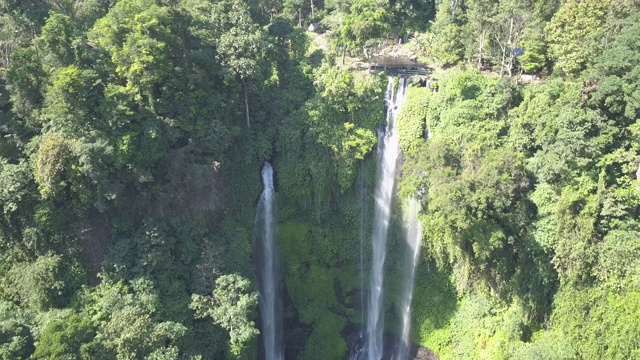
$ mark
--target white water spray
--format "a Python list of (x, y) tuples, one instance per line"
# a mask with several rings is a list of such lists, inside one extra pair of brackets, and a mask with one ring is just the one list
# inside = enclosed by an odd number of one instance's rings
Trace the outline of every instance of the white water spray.
[(396, 122), (396, 118), (404, 99), (408, 84), (408, 79), (400, 78), (397, 91), (395, 91), (395, 78), (389, 77), (385, 101), (387, 107), (386, 128), (384, 132), (379, 131), (377, 151), (377, 177), (375, 195), (375, 210), (372, 241), (373, 253), (371, 268), (371, 284), (367, 323), (367, 355), (369, 360), (380, 360), (383, 355), (383, 340), (384, 318), (383, 295), (383, 285), (384, 265), (389, 224), (390, 220), (392, 199), (399, 153), (398, 136)]
[(408, 360), (411, 341), (410, 342), (411, 319), (411, 305), (413, 296), (415, 271), (419, 259), (422, 231), (422, 225), (418, 217), (418, 213), (420, 209), (420, 204), (416, 199), (412, 198), (406, 201), (405, 210), (405, 236), (408, 252), (407, 275), (405, 279), (405, 287), (403, 291), (400, 305), (401, 307), (401, 317), (402, 325), (401, 342), (395, 359), (400, 360)]
[(360, 305), (362, 309), (361, 317), (361, 324), (362, 326), (360, 334), (360, 339), (364, 338), (366, 322), (365, 315), (365, 292), (363, 291), (365, 287), (365, 277), (364, 273), (365, 269), (364, 262), (364, 245), (366, 238), (365, 234), (367, 209), (365, 195), (365, 184), (363, 170), (361, 170), (360, 173), (359, 185), (360, 219), (359, 237), (360, 253), (360, 290)]

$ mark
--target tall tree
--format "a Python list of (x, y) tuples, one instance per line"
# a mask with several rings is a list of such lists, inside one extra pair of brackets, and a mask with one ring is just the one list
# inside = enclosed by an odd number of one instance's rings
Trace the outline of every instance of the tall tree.
[(255, 327), (255, 323), (251, 320), (258, 302), (258, 297), (257, 293), (251, 291), (251, 283), (246, 279), (237, 274), (230, 275), (223, 275), (216, 280), (216, 285), (210, 297), (194, 294), (192, 298), (192, 302), (190, 306), (195, 312), (197, 318), (211, 317), (214, 323), (218, 324), (229, 332), (230, 340), (231, 353), (238, 358), (249, 341), (260, 333)]
[(556, 62), (556, 67), (565, 73), (571, 75), (576, 75), (582, 71), (601, 50), (601, 45), (598, 38), (603, 35), (606, 16), (610, 0), (601, 1), (597, 0), (567, 0), (560, 8), (545, 28), (546, 38), (549, 44), (549, 54)]
[(370, 42), (383, 36), (389, 29), (388, 16), (387, 12), (384, 8), (379, 6), (375, 0), (356, 0), (351, 5), (349, 9), (349, 13), (344, 15), (337, 35), (336, 42), (343, 52), (343, 63), (345, 50), (353, 51), (360, 48), (363, 52), (366, 59), (369, 57), (367, 50), (370, 46)]
[(260, 80), (262, 76), (262, 67), (268, 49), (271, 45), (267, 33), (252, 19), (249, 6), (244, 0), (225, 0), (215, 3), (211, 10), (211, 21), (214, 28), (215, 38), (209, 39), (216, 46), (217, 59), (222, 66), (222, 74), (227, 79), (241, 82), (244, 95), (246, 125), (250, 129), (251, 121), (249, 107), (249, 95), (251, 88), (251, 82)]

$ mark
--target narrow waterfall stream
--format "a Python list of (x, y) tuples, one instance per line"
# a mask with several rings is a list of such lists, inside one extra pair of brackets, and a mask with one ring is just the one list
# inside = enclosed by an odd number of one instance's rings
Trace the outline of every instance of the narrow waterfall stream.
[(398, 78), (399, 84), (396, 92), (394, 77), (389, 77), (385, 100), (385, 104), (387, 108), (386, 129), (379, 132), (377, 150), (377, 174), (375, 194), (375, 209), (372, 239), (373, 254), (372, 258), (369, 302), (367, 322), (367, 356), (369, 360), (380, 360), (383, 355), (384, 305), (383, 300), (384, 266), (389, 225), (391, 216), (391, 209), (398, 159), (400, 153), (397, 129), (395, 120), (404, 100), (408, 84), (408, 79)]
[(359, 238), (359, 248), (360, 252), (359, 257), (360, 263), (359, 267), (360, 271), (360, 304), (362, 308), (361, 319), (362, 327), (360, 333), (360, 339), (364, 340), (366, 322), (365, 293), (362, 289), (365, 289), (365, 281), (364, 248), (367, 237), (365, 236), (366, 226), (367, 203), (365, 193), (366, 190), (363, 171), (361, 168), (360, 172), (358, 188), (359, 194), (360, 209)]
[(406, 201), (405, 210), (405, 238), (407, 245), (407, 263), (405, 282), (400, 305), (401, 307), (401, 322), (402, 326), (401, 333), (401, 343), (398, 348), (397, 354), (394, 358), (397, 360), (404, 360), (408, 359), (411, 342), (410, 338), (411, 326), (411, 308), (414, 286), (415, 270), (419, 259), (422, 231), (422, 225), (418, 217), (418, 213), (420, 209), (420, 204), (416, 199), (412, 198)]
[(256, 225), (261, 232), (257, 235), (260, 241), (257, 267), (259, 284), (259, 305), (262, 323), (261, 333), (263, 341), (265, 360), (278, 360), (283, 359), (283, 352), (281, 340), (282, 336), (281, 322), (278, 303), (279, 295), (277, 290), (278, 286), (278, 275), (276, 265), (276, 256), (274, 239), (275, 225), (275, 192), (273, 180), (273, 169), (270, 163), (265, 162), (262, 171), (262, 179), (264, 187), (259, 203), (258, 208)]

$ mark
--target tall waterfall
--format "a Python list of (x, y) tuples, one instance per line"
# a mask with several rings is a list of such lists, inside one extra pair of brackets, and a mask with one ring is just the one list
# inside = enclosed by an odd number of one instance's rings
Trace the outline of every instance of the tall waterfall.
[(373, 254), (371, 266), (371, 284), (367, 323), (367, 355), (369, 360), (380, 360), (383, 355), (383, 340), (384, 318), (383, 293), (383, 279), (388, 231), (390, 220), (392, 199), (399, 153), (398, 136), (395, 119), (404, 100), (408, 84), (408, 80), (400, 77), (398, 90), (395, 91), (395, 78), (389, 77), (385, 100), (387, 111), (387, 122), (385, 131), (379, 131), (377, 150), (377, 174), (375, 194), (375, 209), (372, 240)]
[(361, 167), (359, 179), (359, 199), (360, 205), (359, 243), (360, 257), (359, 255), (360, 265), (360, 290), (361, 288), (360, 297), (360, 304), (362, 308), (362, 314), (361, 322), (362, 326), (360, 334), (361, 340), (364, 336), (366, 323), (365, 314), (365, 292), (361, 290), (365, 289), (365, 277), (364, 273), (365, 269), (364, 260), (365, 255), (364, 252), (364, 245), (367, 238), (365, 234), (366, 225), (367, 203), (365, 195), (365, 182), (364, 180), (365, 176)]
[(411, 306), (413, 295), (415, 271), (419, 258), (422, 230), (421, 223), (418, 218), (418, 213), (420, 209), (420, 205), (418, 201), (412, 198), (406, 202), (405, 211), (405, 236), (408, 252), (407, 275), (404, 279), (405, 282), (401, 300), (401, 317), (402, 325), (401, 340), (402, 342), (398, 348), (396, 360), (404, 360), (408, 358), (411, 341), (410, 342), (411, 319)]
[(365, 273), (366, 269), (365, 262), (365, 243), (369, 240), (368, 219), (369, 210), (368, 201), (368, 192), (366, 170), (363, 162), (360, 165), (358, 180), (358, 191), (360, 215), (359, 234), (359, 264), (360, 286), (361, 327), (358, 333), (358, 337), (350, 351), (348, 358), (351, 360), (367, 360), (366, 337), (366, 326), (367, 322), (366, 316), (367, 300), (365, 289)]
[(262, 323), (261, 331), (264, 347), (265, 360), (283, 360), (283, 351), (281, 342), (282, 334), (278, 302), (278, 275), (276, 265), (276, 258), (274, 238), (275, 224), (275, 191), (273, 181), (273, 169), (270, 163), (265, 162), (262, 171), (262, 179), (264, 187), (259, 203), (256, 221), (257, 229), (262, 230), (258, 237), (260, 241), (257, 255), (259, 288), (259, 305)]

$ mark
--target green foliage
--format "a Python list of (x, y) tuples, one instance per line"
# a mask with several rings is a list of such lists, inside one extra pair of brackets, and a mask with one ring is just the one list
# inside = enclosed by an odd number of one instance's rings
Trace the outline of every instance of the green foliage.
[(463, 57), (464, 51), (463, 45), (460, 40), (462, 36), (462, 32), (459, 26), (454, 23), (447, 23), (446, 20), (440, 20), (436, 17), (436, 23), (434, 24), (434, 28), (440, 28), (438, 37), (436, 39), (433, 43), (431, 53), (438, 62), (446, 66), (454, 65), (461, 61)]
[[(279, 142), (277, 150), (286, 156), (306, 160), (298, 163), (289, 163), (280, 177), (283, 181), (282, 189), (286, 195), (293, 195), (290, 190), (306, 191), (316, 189), (315, 202), (319, 205), (323, 199), (317, 198), (326, 193), (325, 189), (334, 188), (332, 178), (337, 177), (337, 187), (342, 194), (349, 189), (355, 180), (357, 161), (363, 159), (373, 148), (377, 139), (375, 132), (378, 122), (382, 120), (382, 78), (361, 74), (357, 75), (325, 65), (318, 70), (317, 96), (311, 99), (297, 112), (287, 119), (280, 129), (281, 135), (284, 140)], [(331, 156), (334, 160), (332, 164), (320, 165), (316, 163), (327, 156)], [(307, 181), (311, 181), (314, 185), (310, 187)], [(327, 173), (323, 173), (325, 165)]]
[[(406, 145), (411, 155), (404, 165), (410, 177), (417, 176), (417, 180), (409, 180), (419, 188), (426, 188), (427, 215), (424, 220), (427, 248), (441, 266), (452, 265), (461, 291), (486, 275), (487, 280), (497, 277), (507, 279), (515, 274), (518, 265), (507, 261), (507, 254), (516, 251), (524, 251), (516, 240), (525, 231), (520, 220), (530, 217), (523, 194), (528, 188), (528, 180), (525, 171), (522, 156), (516, 156), (506, 148), (500, 148), (500, 135), (506, 125), (501, 118), (513, 95), (498, 82), (488, 80), (475, 73), (464, 73), (446, 80), (437, 94), (423, 93), (422, 101), (429, 101), (425, 107), (413, 106), (407, 108), (408, 114), (399, 119), (426, 119), (428, 128), (434, 133), (420, 154)], [(401, 144), (410, 144), (421, 137), (420, 131), (401, 132)], [(493, 117), (494, 121), (483, 121), (482, 116)], [(419, 162), (425, 168), (415, 168)]]
[(38, 40), (40, 46), (45, 53), (43, 62), (51, 67), (62, 67), (71, 64), (74, 59), (74, 50), (71, 43), (73, 30), (73, 25), (72, 20), (69, 16), (57, 13), (53, 13), (47, 19), (45, 24), (42, 29), (42, 34)]
[(616, 290), (624, 290), (637, 289), (640, 285), (640, 247), (637, 242), (638, 234), (637, 230), (628, 230), (616, 229), (608, 232), (596, 247), (597, 257), (598, 261), (593, 270), (598, 281), (606, 286)]
[(75, 313), (68, 318), (60, 320), (55, 320), (47, 325), (43, 330), (35, 350), (32, 357), (36, 359), (50, 359), (73, 358), (77, 359), (81, 358), (81, 349), (82, 345), (91, 342), (95, 335), (95, 328), (89, 319)]
[(166, 349), (179, 348), (187, 329), (183, 324), (167, 321), (161, 321), (157, 318), (158, 302), (158, 295), (153, 287), (153, 283), (145, 279), (139, 279), (131, 283), (131, 287), (126, 286), (122, 283), (112, 284), (103, 283), (92, 291), (84, 294), (83, 304), (92, 322), (98, 325), (97, 333), (94, 339), (89, 343), (81, 346), (81, 357), (86, 358), (106, 358), (131, 359), (143, 357), (154, 353), (158, 353), (158, 349)]
[(282, 18), (276, 18), (269, 24), (268, 29), (269, 35), (275, 37), (280, 43), (280, 48), (272, 49), (277, 51), (273, 51), (275, 56), (282, 57), (282, 50), (286, 50), (291, 58), (295, 59), (300, 58), (304, 55), (309, 44), (309, 39), (301, 30), (292, 26), (290, 22)]
[(569, 341), (560, 332), (552, 330), (550, 331), (540, 330), (533, 335), (531, 342), (525, 343), (519, 347), (518, 347), (513, 356), (516, 358), (525, 360), (571, 360), (577, 358), (575, 351)]
[(15, 264), (9, 271), (8, 276), (9, 285), (7, 284), (15, 301), (32, 310), (42, 310), (59, 305), (64, 305), (62, 296), (66, 287), (63, 260), (60, 255), (48, 254), (39, 257), (32, 263), (27, 262)]
[(397, 120), (398, 124), (399, 140), (400, 149), (406, 154), (415, 153), (426, 135), (427, 103), (432, 92), (429, 88), (409, 87), (404, 104)]
[[(277, 231), (278, 246), (282, 253), (280, 262), (283, 279), (289, 296), (294, 306), (296, 319), (305, 324), (310, 324), (314, 328), (300, 356), (305, 359), (342, 358), (347, 352), (347, 345), (341, 334), (348, 322), (360, 321), (360, 315), (353, 309), (354, 293), (359, 278), (357, 264), (358, 249), (357, 244), (358, 215), (357, 199), (351, 191), (342, 195), (343, 199), (339, 202), (338, 213), (328, 214), (317, 220), (313, 213), (302, 213), (303, 204), (296, 203), (297, 212), (281, 220)], [(326, 347), (326, 339), (330, 340), (336, 346)], [(296, 199), (288, 200), (285, 205), (292, 206), (289, 202)], [(283, 202), (279, 201), (279, 210)]]
[(0, 359), (6, 360), (15, 359), (28, 359), (34, 348), (34, 340), (31, 331), (33, 324), (33, 320), (29, 313), (26, 313), (13, 303), (7, 302), (0, 302), (0, 345)]
[(549, 47), (549, 56), (556, 61), (556, 67), (566, 73), (572, 75), (580, 73), (601, 50), (599, 39), (604, 30), (603, 26), (609, 1), (581, 1), (571, 0), (564, 3), (545, 28), (546, 36)]
[(100, 82), (96, 73), (90, 70), (82, 70), (74, 65), (58, 68), (51, 76), (51, 82), (46, 91), (45, 98), (45, 106), (43, 110), (43, 123), (47, 124), (47, 130), (64, 135), (83, 135), (93, 128), (99, 127), (95, 120), (96, 116), (95, 112), (98, 106), (99, 92), (98, 88)]
[[(30, 358), (148, 359), (255, 357), (257, 331), (252, 321), (257, 300), (251, 286), (251, 236), (255, 202), (261, 190), (259, 171), (262, 161), (271, 161), (276, 169), (279, 252), (286, 299), (285, 322), (309, 329), (304, 347), (290, 350), (299, 358), (338, 359), (348, 353), (343, 331), (360, 322), (360, 239), (367, 264), (377, 126), (383, 121), (383, 77), (335, 68), (303, 31), (309, 20), (319, 21), (335, 34), (335, 46), (356, 52), (419, 29), (425, 54), (445, 65), (463, 64), (512, 74), (516, 66), (527, 72), (562, 71), (576, 80), (546, 79), (526, 87), (479, 72), (438, 73), (439, 92), (412, 87), (398, 121), (404, 162), (398, 197), (416, 195), (421, 199), (425, 258), (418, 268), (413, 313), (414, 339), (447, 358), (637, 358), (637, 322), (640, 275), (638, 164), (640, 160), (638, 85), (638, 3), (632, 0), (598, 2), (545, 0), (436, 2), (407, 0), (389, 1), (174, 1), (138, 0), (34, 1), (0, 0), (0, 249), (0, 359)], [(391, 278), (401, 273), (400, 236), (391, 236), (387, 266)], [(398, 285), (388, 287), (388, 314), (393, 315)], [(195, 320), (192, 307), (215, 321)], [(396, 332), (397, 321), (390, 315), (386, 331)], [(512, 48), (522, 47), (526, 53), (515, 60)], [(212, 291), (212, 297), (191, 296)]]
[[(336, 329), (342, 329), (346, 324), (345, 319), (334, 314), (323, 317), (318, 319), (312, 323), (314, 330), (307, 342), (303, 353), (300, 358), (309, 360), (316, 359), (318, 360), (330, 358), (342, 358), (347, 352), (347, 344), (340, 334)], [(332, 346), (327, 346), (328, 341)]]
[(60, 194), (65, 188), (70, 177), (68, 172), (71, 167), (73, 159), (73, 143), (56, 135), (50, 135), (43, 139), (38, 150), (35, 166), (35, 177), (39, 184), (40, 190), (42, 197), (46, 199)]
[[(421, 96), (421, 107), (406, 111), (407, 127), (411, 126), (413, 118), (425, 119), (433, 135), (426, 144), (409, 145), (419, 137), (409, 131), (402, 134), (406, 155), (402, 193), (410, 194), (418, 189), (426, 206), (424, 217), (427, 248), (440, 264), (450, 263), (459, 289), (464, 290), (470, 286), (481, 292), (509, 292), (508, 301), (524, 300), (518, 322), (523, 329), (533, 325), (529, 317), (548, 313), (556, 275), (561, 285), (553, 303), (552, 330), (540, 330), (530, 338), (527, 332), (490, 331), (485, 339), (478, 331), (495, 328), (486, 320), (470, 326), (467, 319), (490, 313), (501, 305), (487, 304), (475, 315), (464, 314), (465, 324), (452, 320), (450, 327), (438, 327), (422, 338), (445, 355), (450, 352), (457, 358), (626, 358), (635, 356), (632, 343), (621, 339), (636, 331), (633, 319), (618, 327), (609, 318), (623, 318), (636, 311), (633, 298), (638, 285), (638, 249), (630, 239), (637, 238), (637, 225), (630, 212), (637, 208), (637, 187), (634, 183), (637, 169), (637, 150), (628, 140), (635, 130), (632, 119), (637, 116), (631, 94), (634, 90), (633, 70), (634, 65), (634, 20), (619, 20), (620, 28), (610, 35), (611, 51), (594, 60), (593, 70), (587, 71), (587, 85), (554, 80), (523, 90), (521, 99), (502, 84), (467, 73), (443, 80), (438, 93)], [(518, 257), (519, 261), (484, 263), (484, 259), (504, 259), (510, 256)], [(484, 269), (492, 269), (486, 287), (480, 286)], [(567, 72), (577, 73), (590, 64), (584, 62)], [(530, 290), (528, 294), (516, 290), (523, 280)], [(618, 55), (630, 59), (623, 71)], [(591, 20), (604, 23), (604, 16), (593, 15)], [(485, 193), (484, 184), (499, 192)], [(469, 333), (458, 336), (456, 332), (469, 328)], [(600, 41), (595, 37), (584, 36), (587, 41)], [(534, 272), (530, 267), (547, 263)], [(473, 243), (464, 244), (466, 233)], [(603, 339), (605, 333), (618, 338)], [(533, 226), (518, 227), (531, 221)], [(616, 344), (605, 348), (603, 343)]]
[(16, 164), (9, 163), (6, 159), (0, 157), (0, 207), (2, 210), (2, 215), (0, 223), (0, 242), (3, 246), (7, 246), (7, 243), (20, 239), (20, 234), (26, 222), (22, 215), (24, 208), (29, 206), (34, 203), (37, 192), (33, 182), (33, 177), (32, 170), (28, 162), (23, 160)]
[(515, 301), (509, 306), (499, 302), (494, 302), (486, 296), (478, 294), (469, 294), (459, 301), (457, 311), (445, 328), (433, 332), (430, 337), (430, 341), (443, 359), (576, 359), (577, 355), (570, 342), (561, 332), (540, 330), (529, 339), (525, 332), (529, 330), (526, 325), (527, 320), (522, 305)]
[[(525, 100), (515, 112), (516, 116), (513, 128), (516, 142), (528, 141), (528, 148), (537, 150), (529, 160), (530, 168), (541, 182), (530, 196), (538, 208), (535, 236), (538, 242), (547, 249), (554, 251), (554, 263), (562, 281), (571, 282), (592, 282), (595, 267), (601, 279), (615, 287), (630, 286), (615, 275), (620, 272), (607, 260), (608, 256), (598, 256), (599, 249), (616, 252), (623, 248), (633, 254), (635, 248), (623, 240), (632, 233), (635, 225), (621, 223), (618, 216), (625, 216), (628, 206), (634, 207), (636, 197), (627, 187), (636, 166), (628, 163), (629, 159), (624, 151), (617, 150), (609, 155), (603, 155), (616, 141), (614, 123), (604, 121), (602, 116), (590, 109), (581, 107), (582, 100), (578, 89), (567, 86), (559, 82), (548, 82), (538, 93), (525, 96)], [(600, 166), (616, 168), (617, 180), (611, 183), (604, 174), (596, 175)], [(600, 233), (598, 226), (603, 230), (610, 227), (615, 228), (622, 227), (610, 235)], [(617, 194), (627, 193), (626, 200), (621, 202)], [(632, 279), (636, 268), (632, 266), (627, 279)], [(529, 140), (519, 137), (525, 132), (531, 134)], [(603, 159), (597, 164), (592, 161), (597, 158)], [(616, 238), (614, 246), (609, 239)], [(596, 219), (601, 216), (600, 225)]]
[(380, 38), (389, 29), (388, 20), (388, 15), (385, 9), (379, 6), (375, 0), (355, 0), (351, 5), (348, 13), (344, 15), (339, 31), (337, 41), (340, 47), (346, 48), (352, 51), (358, 49), (365, 47), (368, 41)]
[(433, 19), (436, 11), (435, 6), (436, 1), (402, 0), (400, 1), (389, 1), (389, 5), (392, 16), (391, 25), (392, 23), (394, 29), (398, 28), (397, 32), (400, 34), (405, 33), (410, 33), (413, 31), (425, 31), (429, 25), (429, 21)]
[[(499, 70), (501, 76), (505, 74), (514, 75), (518, 62), (525, 67), (525, 71), (537, 71), (547, 63), (545, 58), (547, 45), (543, 38), (543, 27), (557, 9), (559, 0), (500, 1), (473, 0), (462, 2), (439, 2), (436, 7), (436, 18), (425, 37), (427, 41), (422, 50), (426, 56), (445, 66), (455, 65), (464, 61), (468, 65), (487, 70)], [(514, 49), (525, 47), (525, 55), (517, 58)]]
[(590, 266), (594, 261), (595, 253), (594, 243), (596, 239), (595, 228), (595, 215), (597, 211), (597, 204), (595, 195), (585, 195), (577, 189), (565, 188), (557, 202), (556, 215), (558, 223), (556, 230), (558, 241), (554, 246), (555, 254), (553, 261), (561, 282), (575, 283), (588, 282), (592, 274)]
[(523, 317), (522, 308), (516, 303), (508, 307), (498, 304), (492, 303), (489, 298), (481, 295), (471, 295), (460, 301), (458, 310), (450, 323), (449, 344), (451, 353), (443, 350), (443, 358), (468, 359), (505, 359), (512, 358), (514, 350), (519, 342), (522, 335), (522, 329)]
[(606, 44), (602, 52), (594, 60), (594, 65), (588, 78), (589, 82), (593, 84), (593, 88), (590, 88), (590, 104), (598, 108), (603, 109), (615, 120), (624, 124), (629, 124), (640, 116), (640, 104), (636, 95), (640, 91), (638, 86), (640, 63), (638, 36), (639, 27), (638, 22), (640, 17), (637, 13), (615, 24), (621, 30), (613, 34)]
[(34, 49), (28, 48), (15, 50), (11, 54), (11, 62), (4, 75), (7, 82), (7, 86), (10, 91), (10, 98), (13, 112), (23, 119), (28, 120), (33, 120), (33, 111), (42, 104), (42, 97), (41, 88), (45, 81), (45, 74), (40, 61)]
[(171, 21), (169, 8), (157, 5), (155, 1), (147, 0), (129, 0), (118, 2), (105, 17), (97, 21), (90, 34), (91, 38), (99, 45), (110, 53), (117, 74), (127, 80), (126, 87), (122, 90), (139, 101), (143, 100), (149, 101), (153, 98), (155, 85), (169, 76), (171, 64), (170, 54), (166, 50), (177, 41), (170, 28), (178, 24)]
[(192, 302), (190, 306), (195, 312), (196, 318), (211, 317), (215, 323), (229, 331), (230, 339), (231, 354), (237, 357), (241, 355), (248, 342), (252, 340), (259, 332), (255, 327), (254, 322), (250, 320), (258, 302), (258, 296), (257, 292), (251, 292), (251, 283), (246, 279), (236, 274), (220, 276), (216, 281), (216, 285), (214, 289), (211, 297), (205, 297), (200, 295), (194, 294), (192, 298)]
[(640, 294), (633, 292), (614, 293), (596, 287), (585, 290), (566, 288), (558, 293), (554, 302), (556, 307), (554, 311), (553, 320), (555, 327), (567, 337), (581, 358), (593, 358), (626, 359), (637, 357), (639, 351), (637, 345), (640, 332), (638, 326), (637, 315), (640, 310)]
[(517, 59), (520, 64), (525, 73), (537, 73), (543, 70), (547, 64), (547, 59), (546, 55), (547, 51), (547, 46), (541, 33), (542, 32), (537, 32), (529, 31), (523, 35), (523, 39), (521, 44), (524, 49), (524, 54)]
[[(581, 107), (580, 90), (576, 85), (571, 84), (567, 85), (558, 80), (550, 82), (529, 97), (525, 97), (524, 101), (515, 111), (516, 116), (513, 133), (528, 133), (529, 139), (514, 137), (518, 141), (526, 142), (527, 149), (539, 149), (529, 161), (531, 168), (541, 182), (553, 182), (563, 185), (575, 178), (579, 170), (593, 164), (593, 159), (599, 155), (609, 139), (609, 133), (610, 129), (597, 113)], [(598, 129), (600, 133), (596, 141), (590, 141), (590, 135)]]
[(538, 212), (537, 218), (535, 222), (534, 237), (537, 242), (547, 251), (552, 251), (557, 242), (556, 232), (557, 224), (557, 220), (555, 216), (558, 197), (557, 193), (553, 186), (547, 183), (542, 183), (537, 185), (535, 189), (530, 195), (531, 201), (536, 205)]
[(247, 2), (235, 0), (217, 2), (212, 9), (213, 20), (217, 37), (210, 40), (214, 42), (225, 76), (236, 76), (242, 78), (256, 78), (260, 69), (258, 62), (265, 56), (265, 50), (270, 46), (265, 31), (252, 21)]
[(47, 1), (43, 2), (12, 0), (5, 0), (1, 3), (1, 8), (4, 14), (11, 14), (17, 17), (23, 17), (22, 21), (29, 22), (38, 27), (42, 26), (48, 13), (52, 8), (51, 2)]
[(449, 337), (451, 330), (449, 325), (450, 319), (457, 310), (457, 298), (455, 290), (448, 274), (437, 270), (434, 264), (425, 263), (419, 263), (416, 275), (412, 309), (413, 338), (416, 342), (426, 346), (438, 354), (446, 353), (450, 345)]

